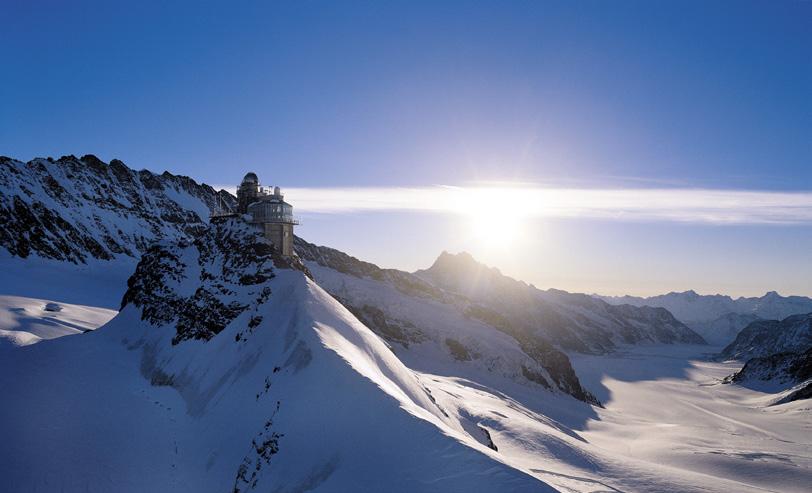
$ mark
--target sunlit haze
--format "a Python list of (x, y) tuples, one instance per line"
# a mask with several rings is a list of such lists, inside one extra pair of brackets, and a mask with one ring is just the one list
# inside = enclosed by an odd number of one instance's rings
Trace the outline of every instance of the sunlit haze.
[(114, 6), (105, 2), (32, 2), (10, 2), (0, 48), (7, 74), (0, 86), (6, 96), (0, 118), (0, 153), (19, 159), (92, 153), (107, 161), (116, 157), (135, 169), (167, 170), (232, 191), (247, 170), (255, 171), (265, 185), (280, 185), (302, 222), (296, 234), (384, 266), (412, 270), (428, 267), (442, 251), (469, 251), (479, 260), (536, 286), (612, 294), (653, 294), (691, 289), (707, 294), (760, 295), (767, 291), (811, 295), (812, 85), (808, 2), (586, 2), (574, 5), (569, 2), (387, 2), (387, 9), (366, 4), (242, 2), (238, 5), (146, 2)]

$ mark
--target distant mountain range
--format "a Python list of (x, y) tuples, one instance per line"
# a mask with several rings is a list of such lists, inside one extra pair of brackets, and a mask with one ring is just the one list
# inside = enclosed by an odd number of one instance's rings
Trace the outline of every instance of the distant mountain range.
[(723, 349), (720, 354), (720, 358), (746, 360), (751, 358), (762, 357), (785, 352), (803, 352), (812, 347), (812, 313), (789, 316), (782, 320), (759, 320), (748, 325), (737, 335), (736, 339)]
[[(391, 269), (383, 269), (328, 247), (316, 246), (297, 237), (295, 248), (319, 284), (392, 345), (394, 351), (406, 361), (451, 364), (477, 371), (485, 371), (515, 380), (535, 382), (545, 387), (559, 389), (580, 399), (592, 402), (594, 398), (581, 388), (566, 356), (560, 349), (592, 353), (611, 351), (624, 344), (679, 343), (704, 344), (702, 338), (674, 318), (667, 310), (647, 307), (613, 306), (585, 295), (554, 290), (542, 291), (477, 262), (467, 252), (455, 255), (443, 252), (429, 269), (412, 273)], [(428, 352), (435, 354), (433, 358), (418, 356)]]
[(586, 295), (553, 289), (542, 291), (526, 283), (503, 275), (498, 269), (476, 262), (470, 254), (462, 253), (455, 255), (444, 252), (429, 269), (416, 272), (416, 276), (427, 280), (445, 290), (463, 295), (488, 311), (497, 313), (515, 326), (523, 328), (531, 333), (541, 334), (564, 349), (576, 351), (597, 353), (610, 351), (623, 344), (656, 343), (675, 343), (704, 344), (702, 338), (672, 316), (667, 310), (648, 307), (614, 306)]
[(611, 304), (628, 304), (636, 306), (652, 306), (665, 308), (681, 321), (703, 336), (709, 343), (721, 345), (729, 343), (735, 338), (739, 331), (752, 322), (760, 319), (779, 320), (795, 314), (812, 312), (812, 298), (801, 296), (792, 296), (784, 297), (773, 291), (767, 293), (761, 297), (741, 297), (735, 299), (725, 295), (700, 295), (692, 291), (674, 292), (663, 295), (649, 297), (617, 296), (595, 296)]

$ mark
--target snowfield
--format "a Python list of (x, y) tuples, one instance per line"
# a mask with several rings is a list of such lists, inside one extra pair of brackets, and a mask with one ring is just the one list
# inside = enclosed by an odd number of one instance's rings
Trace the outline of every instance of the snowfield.
[(47, 299), (60, 303), (99, 307), (118, 311), (122, 297), (127, 288), (127, 280), (136, 268), (137, 260), (127, 257), (119, 257), (112, 261), (102, 261), (90, 260), (84, 264), (76, 264), (33, 256), (23, 259), (11, 256), (0, 249), (0, 295), (7, 295)]
[[(172, 336), (167, 329), (144, 326), (131, 306), (98, 332), (50, 341), (12, 351), (3, 359), (4, 375), (17, 377), (0, 379), (0, 390), (10, 404), (0, 409), (0, 422), (16, 426), (0, 426), (0, 472), (14, 491), (220, 491), (233, 489), (235, 473), (252, 451), (251, 441), (263, 436), (269, 416), (281, 451), (271, 458), (263, 485), (307, 486), (314, 491), (356, 491), (360, 483), (389, 491), (548, 491), (547, 484), (559, 491), (801, 492), (812, 482), (812, 417), (809, 400), (769, 407), (773, 395), (719, 383), (740, 365), (707, 361), (708, 346), (647, 346), (605, 356), (571, 355), (580, 379), (605, 403), (605, 409), (455, 365), (434, 366), (439, 375), (408, 370), (375, 335), (317, 286), (296, 272), (278, 269), (272, 298), (262, 311), (267, 317), (248, 345), (234, 345), (230, 328), (208, 342), (184, 341), (174, 355), (161, 354)], [(167, 358), (163, 371), (186, 375), (182, 387), (155, 386), (143, 374), (145, 362)], [(408, 366), (432, 366), (418, 351)]]
[(80, 334), (105, 324), (116, 315), (117, 311), (104, 308), (70, 304), (47, 300), (14, 296), (0, 295), (0, 348), (9, 344), (17, 346), (23, 346), (36, 343), (44, 339), (51, 339), (67, 335)]
[(590, 421), (582, 436), (595, 446), (616, 456), (663, 466), (691, 482), (713, 491), (773, 491), (796, 492), (808, 491), (812, 480), (812, 403), (807, 399), (773, 407), (774, 394), (755, 391), (736, 385), (721, 385), (721, 379), (739, 369), (742, 364), (733, 362), (722, 363), (709, 361), (708, 347), (662, 347), (635, 350), (605, 357), (573, 356), (573, 363), (581, 379), (606, 403), (606, 409), (597, 409), (598, 419)]

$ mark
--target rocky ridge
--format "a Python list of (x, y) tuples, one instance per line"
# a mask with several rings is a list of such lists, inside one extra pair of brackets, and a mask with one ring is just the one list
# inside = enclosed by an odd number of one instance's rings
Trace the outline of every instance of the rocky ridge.
[(773, 404), (781, 404), (798, 400), (812, 398), (812, 348), (802, 352), (785, 352), (763, 357), (756, 357), (749, 360), (740, 371), (726, 378), (723, 382), (755, 387), (764, 390), (783, 393)]
[(736, 359), (745, 360), (757, 357), (764, 357), (779, 353), (790, 352), (802, 352), (812, 347), (812, 313), (788, 316), (782, 320), (759, 320), (751, 323), (740, 332), (734, 341), (724, 348), (718, 357), (724, 359)]
[(227, 192), (215, 190), (207, 185), (199, 184), (190, 178), (169, 173), (155, 174), (147, 170), (135, 171), (116, 158), (107, 164), (91, 154), (80, 157), (64, 156), (56, 160), (39, 158), (25, 163), (6, 157), (0, 157), (0, 246), (14, 256), (25, 258), (32, 255), (75, 263), (83, 263), (91, 259), (110, 260), (118, 256), (138, 258), (152, 243), (162, 240), (172, 241), (190, 237), (205, 228), (207, 217), (218, 200), (233, 206), (235, 198)]

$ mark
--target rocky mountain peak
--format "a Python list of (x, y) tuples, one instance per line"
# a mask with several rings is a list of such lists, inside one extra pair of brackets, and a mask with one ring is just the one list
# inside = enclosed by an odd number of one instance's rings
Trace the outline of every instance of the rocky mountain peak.
[(505, 285), (510, 288), (515, 284), (525, 284), (503, 275), (498, 268), (488, 266), (478, 261), (469, 253), (464, 251), (456, 254), (443, 251), (430, 268), (414, 272), (417, 276), (429, 280), (439, 287), (453, 291), (470, 294), (474, 291), (480, 292), (492, 290), (496, 286)]
[(489, 269), (487, 266), (479, 262), (469, 253), (464, 251), (454, 254), (444, 250), (438, 257), (433, 264), (428, 270), (454, 270), (465, 271)]

